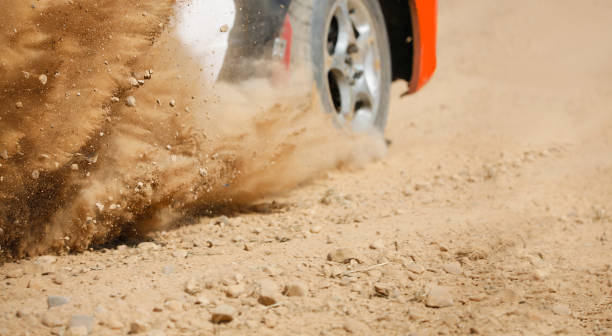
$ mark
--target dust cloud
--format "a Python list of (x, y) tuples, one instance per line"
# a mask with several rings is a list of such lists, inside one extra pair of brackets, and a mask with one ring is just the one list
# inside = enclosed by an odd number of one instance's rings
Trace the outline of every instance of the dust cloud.
[(79, 251), (124, 237), (139, 235), (167, 227), (184, 216), (210, 214), (222, 207), (249, 204), (263, 197), (284, 192), (329, 170), (344, 165), (358, 165), (380, 157), (386, 151), (381, 135), (356, 135), (333, 125), (331, 117), (320, 110), (314, 87), (303, 76), (274, 82), (257, 78), (236, 85), (222, 84), (207, 88), (199, 64), (174, 37), (172, 26), (173, 1), (52, 1), (31, 5), (19, 0), (7, 0), (0, 3), (0, 11), (5, 17), (0, 26), (0, 117), (0, 260), (52, 252), (61, 253)]

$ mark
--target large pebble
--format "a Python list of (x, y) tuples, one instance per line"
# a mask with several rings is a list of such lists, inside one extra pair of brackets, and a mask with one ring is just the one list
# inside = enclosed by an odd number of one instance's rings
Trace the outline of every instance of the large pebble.
[(429, 291), (426, 302), (426, 306), (432, 308), (440, 308), (453, 306), (454, 302), (449, 288), (441, 286), (432, 286)]
[(184, 289), (185, 292), (191, 295), (196, 295), (201, 292), (202, 289), (198, 281), (194, 278), (190, 278), (185, 284)]
[(232, 321), (237, 312), (236, 309), (228, 305), (220, 305), (212, 311), (211, 321), (216, 324), (224, 323), (228, 323)]
[(567, 316), (571, 314), (571, 311), (567, 305), (561, 304), (554, 304), (551, 309), (555, 314), (563, 316)]
[(70, 298), (62, 296), (48, 296), (47, 300), (48, 308), (52, 308), (58, 306), (60, 306), (66, 304), (70, 302)]
[(406, 269), (411, 272), (417, 274), (421, 274), (425, 272), (425, 268), (422, 266), (418, 264), (411, 262), (406, 264), (405, 265)]
[(155, 250), (159, 249), (159, 247), (156, 243), (152, 242), (143, 242), (139, 244), (138, 245), (138, 249), (143, 250)]
[(451, 262), (443, 265), (443, 267), (444, 271), (450, 274), (458, 275), (463, 273), (463, 270), (461, 264), (458, 262)]
[(260, 281), (259, 285), (258, 298), (258, 302), (263, 305), (267, 306), (275, 304), (277, 302), (279, 293), (280, 293), (279, 289), (276, 283), (270, 280), (267, 279)]
[(73, 316), (72, 316), (69, 322), (69, 326), (70, 328), (75, 327), (85, 327), (87, 332), (91, 332), (93, 325), (94, 320), (93, 316), (85, 315), (75, 315)]
[(89, 333), (88, 329), (86, 327), (82, 326), (78, 326), (76, 327), (69, 327), (64, 334), (64, 336), (87, 336)]
[(55, 327), (62, 326), (65, 324), (64, 323), (58, 315), (53, 312), (49, 311), (43, 314), (42, 319), (42, 324), (48, 327)]
[(148, 328), (148, 326), (144, 321), (138, 320), (136, 320), (130, 323), (130, 333), (132, 333), (134, 334), (146, 332)]
[(308, 293), (308, 288), (305, 283), (301, 282), (292, 282), (288, 284), (287, 284), (284, 289), (283, 294), (290, 297), (301, 296), (306, 296)]

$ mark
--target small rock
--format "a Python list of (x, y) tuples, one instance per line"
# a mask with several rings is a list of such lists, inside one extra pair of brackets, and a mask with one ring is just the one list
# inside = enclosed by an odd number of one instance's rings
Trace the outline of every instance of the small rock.
[(422, 266), (418, 264), (410, 262), (410, 263), (405, 264), (406, 269), (411, 272), (417, 274), (421, 274), (425, 272), (425, 268)]
[(369, 248), (372, 249), (376, 250), (380, 250), (384, 249), (384, 241), (383, 243), (382, 239), (377, 239), (369, 245)]
[(540, 269), (536, 269), (533, 273), (533, 278), (536, 280), (544, 280), (548, 277), (548, 273), (545, 271)]
[(240, 283), (238, 284), (229, 286), (225, 291), (226, 295), (231, 298), (237, 298), (242, 294), (244, 293), (246, 288), (245, 288), (244, 284)]
[(42, 319), (42, 324), (48, 327), (54, 327), (63, 326), (64, 322), (53, 312), (49, 311), (43, 314)]
[(263, 305), (267, 306), (275, 304), (277, 302), (279, 291), (278, 287), (275, 282), (266, 279), (259, 282), (258, 302)]
[(311, 233), (316, 234), (321, 232), (322, 228), (320, 225), (318, 225), (311, 227), (310, 230)]
[(41, 74), (38, 78), (40, 82), (42, 85), (46, 85), (48, 79), (46, 75), (45, 74)]
[(190, 278), (185, 284), (184, 291), (189, 294), (194, 296), (202, 291), (201, 287), (197, 280), (193, 278)]
[(20, 318), (24, 318), (30, 315), (30, 312), (22, 309), (18, 309), (16, 313), (16, 317)]
[(77, 327), (69, 327), (64, 334), (64, 336), (84, 336), (88, 335), (89, 332), (87, 328), (83, 326), (79, 326)]
[(174, 312), (180, 312), (184, 310), (183, 305), (180, 301), (176, 300), (169, 300), (164, 303), (164, 307), (168, 310)]
[(128, 80), (130, 84), (131, 85), (135, 87), (138, 87), (139, 85), (138, 80), (136, 78), (132, 77), (131, 76)]
[(155, 250), (159, 249), (159, 247), (156, 243), (152, 242), (143, 242), (137, 245), (138, 249), (145, 251), (148, 250)]
[(113, 97), (115, 96), (111, 97), (111, 102), (114, 103), (118, 102), (121, 100), (117, 97)]
[(571, 314), (571, 311), (567, 305), (561, 304), (556, 304), (552, 306), (551, 310), (557, 315), (563, 316), (567, 316)]
[(23, 103), (21, 101), (17, 101), (19, 102), (16, 102), (15, 106), (18, 110), (19, 109), (23, 108)]
[(301, 296), (306, 296), (308, 293), (308, 289), (305, 283), (301, 282), (291, 282), (285, 286), (283, 293), (286, 296), (292, 297)]
[(359, 257), (356, 251), (352, 249), (348, 248), (339, 248), (329, 253), (327, 257), (327, 260), (335, 262), (344, 263), (348, 263), (352, 260), (357, 260), (355, 261), (361, 262)]
[(116, 314), (111, 314), (104, 323), (108, 328), (115, 330), (123, 329), (124, 328), (124, 324), (123, 323)]
[(70, 320), (69, 325), (69, 327), (85, 327), (87, 333), (91, 332), (93, 327), (94, 321), (94, 320), (93, 316), (85, 315), (73, 315)]
[(346, 319), (343, 325), (343, 329), (348, 333), (356, 334), (361, 335), (365, 335), (370, 334), (369, 332), (369, 328), (363, 323), (353, 319)]
[(172, 107), (175, 107), (176, 105), (176, 103), (174, 99), (173, 99), (169, 101), (169, 105)]
[(39, 178), (40, 176), (40, 172), (37, 170), (33, 170), (31, 174), (32, 179), (36, 179), (35, 180)]
[(458, 275), (463, 273), (463, 271), (460, 263), (458, 262), (453, 262), (445, 264), (443, 266), (444, 271), (450, 274)]
[(172, 256), (176, 258), (183, 259), (187, 257), (188, 253), (187, 251), (183, 250), (176, 250), (172, 252)]
[(41, 256), (37, 258), (36, 257), (35, 263), (40, 264), (52, 264), (56, 262), (57, 260), (56, 256), (46, 255), (45, 256)]
[(262, 321), (268, 328), (275, 328), (278, 324), (279, 320), (277, 315), (270, 312), (268, 312), (263, 316)]
[(216, 324), (227, 323), (232, 322), (237, 312), (236, 309), (228, 305), (220, 305), (212, 311), (211, 321)]
[(18, 278), (24, 275), (24, 270), (21, 268), (16, 268), (6, 273), (6, 278)]
[(233, 243), (237, 243), (244, 242), (245, 240), (245, 238), (241, 236), (236, 236), (231, 239), (231, 240)]
[(426, 302), (426, 306), (432, 308), (440, 308), (453, 306), (454, 302), (449, 288), (435, 285), (431, 287), (428, 294)]
[(78, 163), (77, 165), (76, 163), (71, 165), (71, 170), (76, 171), (80, 170), (79, 169)]
[(226, 24), (222, 25), (220, 28), (220, 32), (227, 32), (229, 30), (229, 26)]
[(126, 99), (126, 105), (130, 107), (135, 107), (136, 105), (136, 98), (133, 96), (128, 96)]
[(195, 301), (194, 303), (197, 305), (200, 305), (205, 306), (210, 304), (210, 300), (207, 298), (203, 296), (198, 296)]
[(66, 304), (70, 302), (70, 298), (62, 296), (48, 296), (47, 300), (48, 306), (48, 308), (54, 308), (52, 307), (60, 306)]
[(35, 290), (41, 290), (45, 289), (45, 283), (42, 278), (37, 276), (38, 277), (34, 277), (28, 281), (27, 288), (29, 288)]
[(390, 297), (395, 296), (395, 290), (393, 286), (391, 284), (387, 283), (382, 283), (378, 282), (374, 286), (375, 295), (381, 297)]
[(130, 323), (130, 333), (139, 333), (146, 332), (148, 328), (147, 324), (144, 322), (140, 320), (137, 320)]
[(8, 152), (7, 150), (4, 150), (0, 152), (0, 157), (4, 159), (4, 160), (8, 160), (9, 157)]

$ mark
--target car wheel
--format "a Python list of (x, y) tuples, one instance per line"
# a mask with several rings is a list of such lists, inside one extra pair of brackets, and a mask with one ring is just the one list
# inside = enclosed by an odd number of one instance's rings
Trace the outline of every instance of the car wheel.
[(389, 107), (391, 76), (391, 59), (389, 41), (382, 11), (377, 0), (293, 0), (289, 9), (290, 17), (293, 27), (293, 45), (292, 49), (294, 64), (306, 60), (312, 71), (325, 110), (333, 115), (338, 125), (358, 131), (377, 130), (384, 133)]

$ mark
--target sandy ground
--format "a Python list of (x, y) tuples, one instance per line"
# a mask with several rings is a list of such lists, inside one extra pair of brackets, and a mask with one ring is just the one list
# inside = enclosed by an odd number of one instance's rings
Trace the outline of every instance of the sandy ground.
[[(0, 268), (0, 335), (92, 334), (105, 335), (136, 333), (155, 335), (337, 335), (425, 335), (482, 334), (487, 335), (612, 334), (612, 219), (606, 210), (612, 207), (612, 44), (608, 43), (612, 7), (608, 1), (502, 1), (473, 0), (440, 2), (439, 69), (433, 80), (420, 94), (393, 101), (387, 136), (392, 142), (386, 158), (359, 169), (338, 169), (281, 197), (270, 198), (249, 209), (212, 218), (201, 218), (198, 223), (151, 235), (148, 241), (57, 257), (50, 256), (7, 263)], [(400, 82), (393, 87), (394, 98), (405, 88)]]

